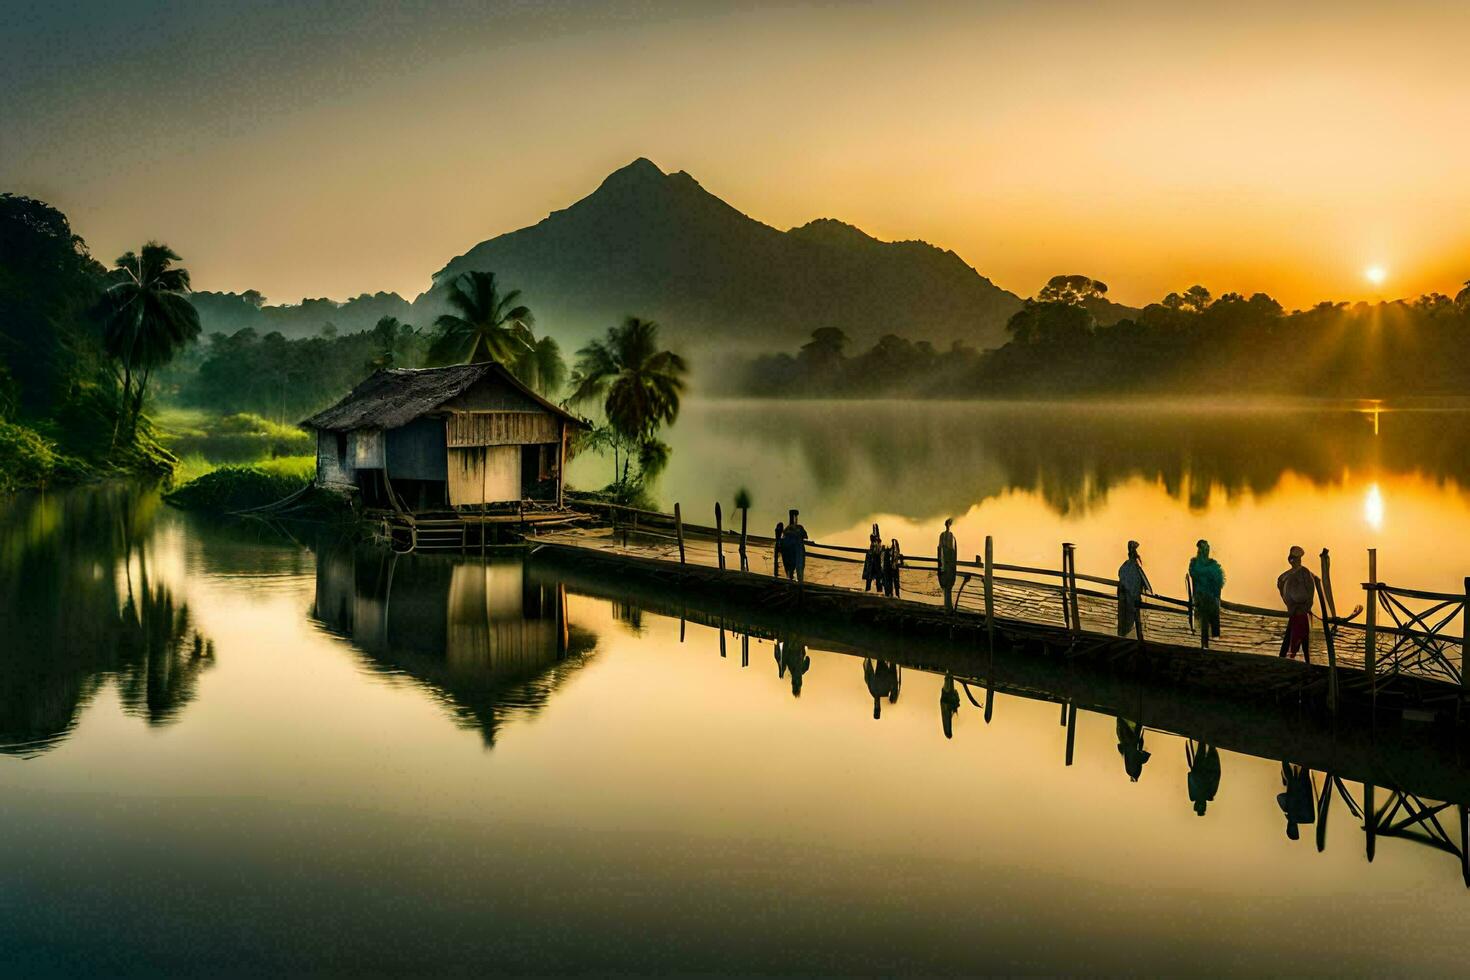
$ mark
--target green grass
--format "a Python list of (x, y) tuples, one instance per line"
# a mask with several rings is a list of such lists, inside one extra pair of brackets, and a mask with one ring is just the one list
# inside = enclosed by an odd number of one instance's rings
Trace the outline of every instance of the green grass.
[(275, 467), (269, 470), (255, 466), (222, 466), (186, 482), (165, 494), (165, 500), (180, 508), (221, 514), (259, 507), (279, 501), (306, 487), (311, 476), (298, 465), (294, 467)]
[(179, 458), (197, 457), (209, 462), (249, 464), (278, 457), (292, 457), (306, 455), (315, 451), (314, 435), (291, 425), (279, 423), (251, 413), (242, 413), (220, 416), (198, 410), (169, 406), (154, 414), (153, 423), (161, 442)]

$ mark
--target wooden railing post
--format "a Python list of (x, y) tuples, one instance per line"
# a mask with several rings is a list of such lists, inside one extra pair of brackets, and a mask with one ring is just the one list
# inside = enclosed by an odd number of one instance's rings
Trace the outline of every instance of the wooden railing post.
[(1069, 584), (1069, 564), (1072, 544), (1064, 542), (1062, 546), (1061, 583), (1061, 596), (1064, 627), (1071, 631), (1075, 632), (1075, 625), (1072, 621)]
[(1470, 577), (1465, 577), (1463, 581), (1465, 597), (1465, 602), (1462, 608), (1462, 640), (1461, 673), (1461, 681), (1462, 695), (1467, 686), (1466, 657), (1467, 649), (1470, 649)]
[(741, 525), (741, 533), (739, 551), (741, 571), (749, 571), (749, 566), (747, 550), (747, 539), (748, 507), (741, 507), (742, 518)]
[(1074, 630), (1080, 632), (1081, 628), (1076, 567), (1076, 552), (1074, 544), (1068, 544), (1068, 572), (1071, 615)]
[(1378, 586), (1376, 562), (1376, 548), (1368, 548), (1368, 580), (1366, 588), (1365, 652), (1364, 650), (1365, 672), (1369, 682), (1371, 694), (1376, 702), (1376, 627), (1378, 600)]
[(1336, 714), (1338, 703), (1338, 683), (1333, 632), (1329, 623), (1330, 613), (1321, 578), (1317, 579), (1316, 584), (1317, 597), (1322, 611), (1323, 633), (1328, 663), (1328, 706), (1331, 713)]
[(984, 605), (989, 647), (994, 650), (994, 607), (993, 594), (994, 578), (993, 537), (987, 534), (985, 541), (984, 566)]
[(676, 502), (674, 506), (674, 513), (679, 551), (680, 559), (680, 563), (684, 564), (686, 560), (685, 551), (685, 545), (680, 504)]
[(721, 571), (725, 570), (725, 562), (723, 552), (722, 510), (720, 502), (716, 501), (714, 505), (718, 567)]

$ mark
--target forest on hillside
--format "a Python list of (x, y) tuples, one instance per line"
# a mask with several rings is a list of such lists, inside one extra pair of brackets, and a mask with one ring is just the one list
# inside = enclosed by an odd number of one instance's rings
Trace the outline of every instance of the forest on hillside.
[(1193, 395), (1214, 399), (1249, 394), (1354, 398), (1470, 394), (1470, 365), (1459, 354), (1470, 335), (1470, 282), (1454, 296), (1433, 292), (1414, 299), (1370, 304), (1325, 302), (1289, 313), (1269, 295), (1229, 293), (1216, 297), (1200, 284), (1170, 295), (1115, 323), (1101, 325), (1088, 306), (1101, 284), (1082, 276), (1056, 276), (1007, 321), (1007, 343), (985, 351), (957, 343), (943, 349), (893, 333), (856, 353), (841, 326), (818, 327), (798, 350), (754, 357), (728, 374), (721, 393), (765, 397), (877, 397), (1004, 398), (1128, 395)]

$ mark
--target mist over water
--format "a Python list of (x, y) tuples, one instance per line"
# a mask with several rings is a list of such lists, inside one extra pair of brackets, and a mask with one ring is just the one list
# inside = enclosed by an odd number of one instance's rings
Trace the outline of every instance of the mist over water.
[[(818, 541), (864, 545), (874, 520), (909, 553), (930, 553), (946, 517), (953, 516), (962, 556), (982, 552), (985, 534), (994, 535), (997, 560), (1059, 567), (1062, 541), (1078, 543), (1079, 571), (1110, 575), (1122, 561), (1125, 541), (1137, 539), (1157, 587), (1177, 595), (1197, 538), (1208, 538), (1227, 570), (1227, 599), (1276, 605), (1275, 583), (1291, 544), (1301, 544), (1312, 558), (1328, 547), (1341, 582), (1357, 585), (1366, 570), (1366, 548), (1377, 547), (1382, 578), (1408, 587), (1456, 592), (1470, 567), (1446, 541), (1466, 540), (1470, 525), (1470, 406), (1452, 402), (1413, 406), (1281, 400), (1232, 406), (1203, 402), (977, 403), (914, 401), (694, 401), (669, 433), (673, 458), (656, 491), (665, 510), (678, 500), (688, 520), (712, 525), (715, 499), (731, 514), (736, 488), (752, 491), (751, 527), (767, 535), (792, 506)], [(570, 472), (573, 483), (589, 486), (606, 482), (608, 462), (579, 457)]]

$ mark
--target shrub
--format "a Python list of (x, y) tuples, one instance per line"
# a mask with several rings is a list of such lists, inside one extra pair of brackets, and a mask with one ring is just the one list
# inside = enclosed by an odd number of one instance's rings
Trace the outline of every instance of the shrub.
[(0, 491), (6, 492), (43, 487), (49, 482), (61, 458), (56, 452), (54, 446), (34, 430), (21, 425), (0, 420)]
[(300, 490), (310, 482), (309, 477), (289, 473), (271, 472), (256, 467), (226, 466), (201, 476), (167, 493), (164, 498), (170, 503), (183, 509), (217, 513), (229, 513), (274, 503)]

